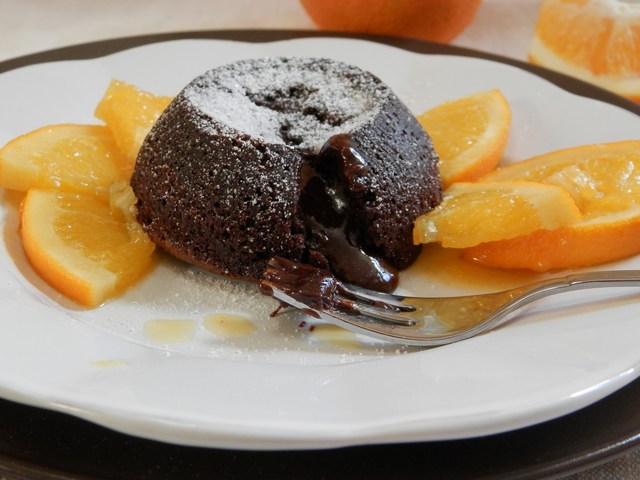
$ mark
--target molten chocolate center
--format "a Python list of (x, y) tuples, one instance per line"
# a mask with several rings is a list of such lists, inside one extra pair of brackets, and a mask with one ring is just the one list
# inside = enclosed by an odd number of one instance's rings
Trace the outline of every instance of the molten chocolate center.
[(363, 177), (368, 171), (367, 162), (354, 147), (350, 135), (341, 134), (330, 137), (316, 156), (310, 156), (303, 175), (306, 179), (302, 188), (300, 203), (312, 248), (320, 253), (327, 259), (334, 274), (346, 282), (379, 291), (390, 292), (396, 288), (398, 281), (398, 273), (396, 269), (368, 249), (366, 240), (352, 210), (347, 192), (356, 196), (364, 190)]

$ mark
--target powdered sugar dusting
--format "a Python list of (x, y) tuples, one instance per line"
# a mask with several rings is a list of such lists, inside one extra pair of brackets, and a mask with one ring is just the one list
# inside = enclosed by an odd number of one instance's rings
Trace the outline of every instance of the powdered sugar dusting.
[(325, 141), (334, 134), (349, 132), (376, 116), (380, 110), (380, 106), (389, 95), (389, 89), (374, 76), (354, 66), (326, 59), (278, 57), (241, 61), (211, 70), (196, 79), (181, 93), (201, 113), (237, 131), (270, 143), (290, 145), (304, 151), (317, 152)]

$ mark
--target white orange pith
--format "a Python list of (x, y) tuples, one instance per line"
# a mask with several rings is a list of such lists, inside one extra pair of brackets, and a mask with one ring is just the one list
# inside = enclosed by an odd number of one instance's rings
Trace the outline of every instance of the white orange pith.
[(418, 120), (433, 140), (434, 147), (440, 158), (439, 165), (443, 184), (445, 188), (455, 182), (472, 181), (494, 169), (501, 159), (507, 144), (510, 130), (511, 114), (510, 107), (506, 99), (498, 89), (477, 93), (439, 105), (418, 116)]

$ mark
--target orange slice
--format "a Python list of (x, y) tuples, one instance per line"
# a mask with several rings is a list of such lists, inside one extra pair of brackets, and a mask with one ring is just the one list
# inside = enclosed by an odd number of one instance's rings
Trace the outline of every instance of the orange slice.
[(551, 232), (539, 231), (523, 237), (478, 245), (463, 252), (466, 258), (487, 266), (510, 268), (524, 268), (539, 271), (561, 268), (583, 267), (620, 259), (640, 252), (640, 155), (640, 141), (626, 141), (604, 144), (590, 145), (560, 150), (506, 167), (484, 177), (481, 182), (529, 180), (561, 186), (573, 197), (583, 216), (582, 220)]
[(133, 169), (138, 152), (147, 134), (158, 118), (171, 101), (172, 97), (158, 96), (143, 90), (131, 84), (113, 79), (95, 110), (95, 115), (106, 123), (111, 130), (118, 146), (124, 154), (125, 160), (124, 168), (129, 177)]
[(510, 107), (506, 99), (498, 89), (474, 94), (452, 101), (444, 103), (419, 115), (418, 120), (432, 138), (435, 149), (440, 158), (440, 172), (445, 188), (455, 182), (472, 181), (494, 169), (501, 159), (507, 144), (510, 129), (511, 115)]
[(85, 306), (96, 306), (125, 289), (148, 268), (154, 247), (133, 218), (133, 193), (126, 184), (116, 183), (111, 194), (113, 207), (95, 196), (81, 193), (36, 189), (30, 189), (25, 198), (21, 212), (21, 233), (25, 251), (35, 270), (57, 290)]
[(442, 203), (432, 211), (417, 218), (414, 228), (414, 243), (440, 242), (444, 247), (463, 248), (486, 242), (517, 237), (542, 229), (552, 230), (581, 219), (581, 214), (569, 194), (561, 187), (532, 182), (495, 182), (491, 183), (456, 183), (446, 190)]
[(529, 56), (532, 62), (590, 82), (640, 102), (640, 4), (636, 2), (613, 0), (543, 0)]
[(108, 128), (100, 126), (61, 124), (41, 128), (13, 139), (0, 150), (0, 186), (14, 190), (25, 191), (32, 187), (41, 188), (51, 188), (102, 195), (106, 197), (109, 186), (113, 181), (123, 178), (123, 172), (119, 167), (121, 155)]

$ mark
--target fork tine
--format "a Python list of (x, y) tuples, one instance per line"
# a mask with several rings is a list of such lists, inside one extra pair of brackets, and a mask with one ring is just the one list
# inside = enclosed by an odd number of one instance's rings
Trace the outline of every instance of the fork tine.
[[(352, 309), (356, 312), (364, 315), (395, 324), (407, 326), (414, 326), (419, 322), (414, 318), (403, 315), (398, 311), (391, 310), (385, 307), (367, 303), (358, 303), (356, 304), (352, 302), (353, 306)], [(407, 311), (413, 311), (416, 309), (414, 308)]]
[(304, 304), (308, 313), (316, 312), (324, 310), (349, 314), (356, 314), (399, 325), (408, 326), (413, 326), (417, 323), (416, 319), (401, 314), (417, 310), (414, 306), (401, 303), (400, 299), (391, 295), (377, 294), (378, 292), (366, 291), (357, 287), (348, 286), (337, 280), (328, 272), (303, 264), (299, 264), (286, 259), (277, 257), (270, 260), (265, 270), (264, 277), (259, 286), (262, 292), (286, 301), (285, 296)]
[(404, 298), (399, 296), (360, 288), (356, 286), (348, 284), (342, 284), (342, 289), (354, 298), (379, 307), (393, 307), (388, 310), (403, 312), (411, 312), (416, 310), (416, 306), (403, 302)]

